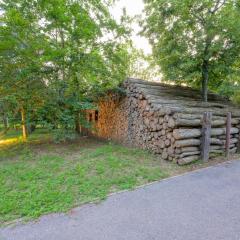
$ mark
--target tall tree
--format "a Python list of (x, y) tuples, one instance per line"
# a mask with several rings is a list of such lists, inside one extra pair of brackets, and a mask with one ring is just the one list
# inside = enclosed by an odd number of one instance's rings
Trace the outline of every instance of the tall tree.
[(11, 4), (7, 1), (1, 5), (3, 7), (4, 13), (1, 19), (2, 24), (0, 27), (0, 36), (1, 40), (0, 45), (0, 56), (1, 62), (0, 67), (0, 74), (1, 86), (0, 90), (2, 99), (7, 97), (15, 100), (17, 107), (21, 114), (23, 138), (26, 139), (27, 135), (28, 110), (35, 107), (42, 102), (43, 96), (45, 90), (46, 84), (43, 77), (44, 67), (44, 54), (45, 50), (44, 47), (46, 42), (42, 33), (40, 27), (37, 23), (37, 20), (32, 11), (26, 12), (20, 8), (23, 5), (14, 5), (14, 1)]
[[(0, 41), (0, 87), (1, 97), (10, 97), (17, 103), (22, 119), (23, 138), (27, 138), (27, 124), (33, 117), (48, 121), (50, 116), (54, 118), (52, 122), (54, 127), (73, 128), (75, 122), (75, 131), (80, 132), (80, 111), (90, 106), (91, 98), (98, 92), (116, 85), (126, 77), (128, 62), (128, 54), (124, 45), (129, 32), (123, 23), (117, 24), (108, 11), (112, 0), (73, 0), (2, 0), (0, 4), (1, 10)], [(122, 20), (126, 22), (127, 16), (123, 16)], [(52, 110), (52, 114), (46, 113)]]
[(143, 34), (148, 37), (153, 48), (153, 56), (160, 66), (166, 80), (173, 80), (179, 83), (182, 82), (195, 86), (202, 85), (202, 96), (204, 101), (207, 101), (207, 97), (208, 87), (219, 85), (234, 69), (232, 66), (236, 60), (240, 55), (240, 6), (238, 0), (205, 0), (201, 1), (195, 0), (145, 0), (145, 6), (146, 20), (142, 20)]
[(42, 13), (45, 20), (45, 27), (46, 33), (52, 43), (52, 48), (53, 52), (51, 61), (54, 73), (52, 84), (61, 98), (61, 104), (63, 104), (75, 115), (75, 128), (76, 132), (80, 133), (80, 112), (84, 106), (88, 106), (87, 102), (94, 94), (94, 90), (97, 90), (110, 87), (117, 83), (125, 77), (126, 60), (122, 43), (119, 39), (124, 38), (127, 33), (126, 28), (114, 21), (109, 12), (109, 4), (105, 1), (81, 1), (58, 0), (46, 1), (42, 0), (40, 3)]

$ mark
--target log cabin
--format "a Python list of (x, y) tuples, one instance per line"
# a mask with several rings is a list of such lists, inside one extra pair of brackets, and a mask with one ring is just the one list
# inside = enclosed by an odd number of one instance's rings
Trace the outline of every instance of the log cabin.
[(210, 143), (210, 156), (224, 153), (225, 149), (226, 135), (226, 117), (228, 112), (232, 113), (231, 127), (230, 152), (236, 153), (239, 140), (240, 118), (240, 111), (227, 99), (212, 93), (208, 94), (208, 103), (202, 101), (200, 91), (187, 87), (166, 84), (135, 79), (126, 79), (122, 87), (124, 94), (120, 94), (113, 91), (98, 101), (98, 110), (89, 111), (89, 120), (94, 123), (94, 129), (93, 134), (99, 137), (112, 140), (117, 142), (152, 151), (153, 153), (161, 155), (162, 158), (169, 161), (173, 161), (181, 165), (190, 163), (199, 159), (201, 154), (202, 119), (204, 112), (212, 112)]

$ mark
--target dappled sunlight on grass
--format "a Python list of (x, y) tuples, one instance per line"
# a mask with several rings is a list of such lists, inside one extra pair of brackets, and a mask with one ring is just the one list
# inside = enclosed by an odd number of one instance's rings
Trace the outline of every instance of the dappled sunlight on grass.
[(10, 138), (2, 140), (0, 140), (0, 147), (4, 145), (4, 146), (18, 143), (22, 142), (22, 137), (17, 137), (13, 138)]
[(24, 141), (21, 135), (21, 131), (19, 131), (13, 130), (8, 132), (4, 137), (0, 139), (0, 161), (4, 161), (6, 159), (10, 160), (11, 159), (17, 157), (15, 156), (19, 156), (27, 150), (25, 149), (29, 149), (35, 146), (39, 146), (41, 144), (47, 144), (51, 139), (51, 137), (49, 133), (47, 133), (41, 129), (37, 129), (33, 134), (29, 135), (28, 139)]
[(27, 143), (31, 144), (45, 142), (51, 139), (50, 133), (47, 133), (41, 129), (37, 129), (33, 134), (30, 134), (26, 140), (24, 140), (21, 134), (21, 131), (17, 130), (13, 130), (8, 132), (6, 135), (1, 138), (0, 139), (0, 149), (2, 146), (5, 147), (18, 144)]

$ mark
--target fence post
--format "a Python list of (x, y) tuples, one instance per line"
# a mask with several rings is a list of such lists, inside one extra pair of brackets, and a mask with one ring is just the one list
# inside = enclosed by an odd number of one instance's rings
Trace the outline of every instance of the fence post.
[(240, 128), (239, 130), (238, 140), (237, 147), (237, 153), (240, 153)]
[(211, 127), (212, 113), (210, 112), (204, 112), (203, 116), (202, 125), (202, 131), (201, 148), (201, 157), (204, 162), (207, 162), (209, 159), (210, 147), (211, 131)]
[(230, 148), (231, 128), (231, 112), (228, 112), (227, 114), (226, 129), (226, 142), (225, 146), (226, 156), (228, 160), (229, 158)]

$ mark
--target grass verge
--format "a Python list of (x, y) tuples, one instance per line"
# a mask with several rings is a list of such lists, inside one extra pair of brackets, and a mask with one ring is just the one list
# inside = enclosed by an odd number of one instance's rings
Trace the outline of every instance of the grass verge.
[[(95, 139), (85, 138), (81, 138), (74, 142), (62, 144), (56, 144), (49, 142), (49, 136), (44, 132), (37, 132), (26, 142), (21, 141), (0, 145), (0, 223), (1, 225), (19, 218), (28, 219), (36, 218), (44, 214), (55, 212), (65, 212), (76, 206), (89, 202), (104, 199), (110, 193), (122, 190), (135, 188), (137, 186), (189, 171), (210, 165), (199, 161), (191, 165), (180, 167), (175, 164), (161, 160), (157, 156), (142, 150), (124, 147), (116, 144), (102, 142)], [(220, 158), (210, 163), (213, 164), (225, 160)]]
[[(115, 144), (103, 143), (99, 143), (93, 140), (83, 138), (78, 142), (62, 145), (48, 144), (36, 145), (30, 145), (26, 143), (17, 144), (0, 150), (0, 223), (2, 224), (5, 222), (20, 218), (35, 218), (47, 213), (54, 212), (61, 212), (69, 210), (74, 206), (94, 200), (104, 199), (109, 193), (125, 189), (131, 189), (139, 185), (167, 177), (167, 172), (163, 171), (155, 159), (153, 155), (143, 151), (123, 147)], [(86, 141), (82, 146), (81, 141)]]

